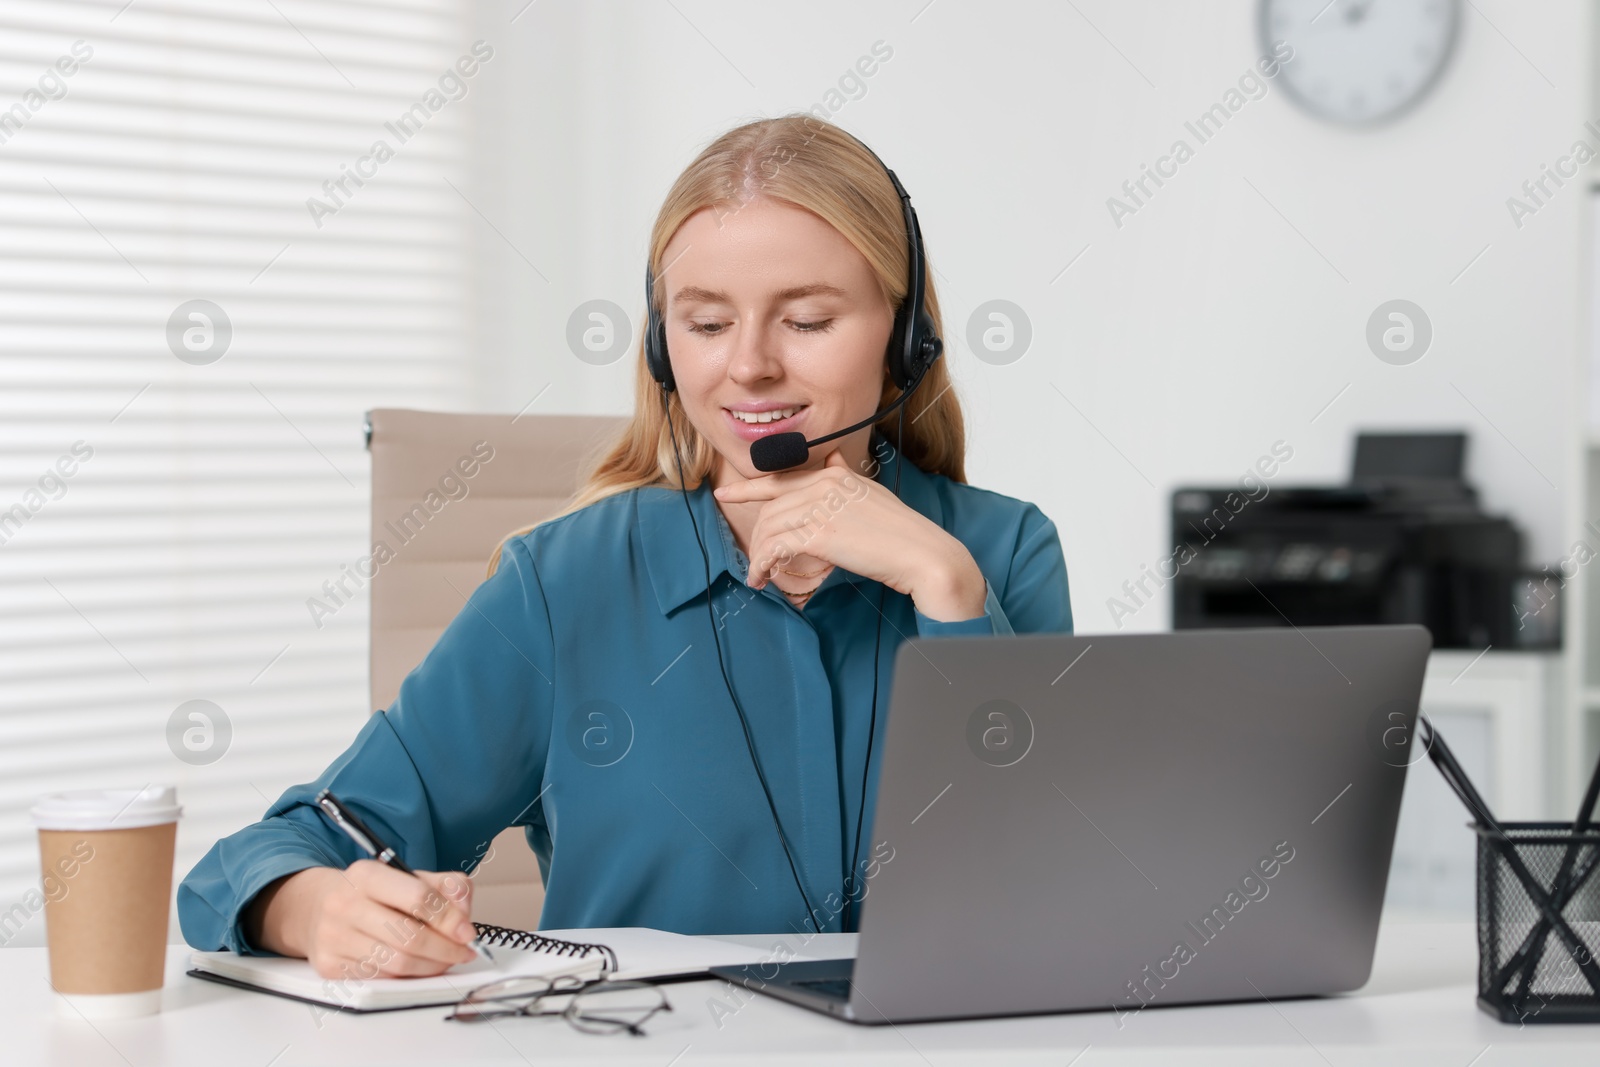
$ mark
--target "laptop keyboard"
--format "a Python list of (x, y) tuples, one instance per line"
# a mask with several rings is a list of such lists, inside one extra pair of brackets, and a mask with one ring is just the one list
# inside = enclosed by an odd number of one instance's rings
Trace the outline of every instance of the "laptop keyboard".
[(839, 978), (802, 980), (795, 981), (793, 985), (807, 989), (824, 996), (840, 1000), (848, 1000), (850, 996), (850, 980)]

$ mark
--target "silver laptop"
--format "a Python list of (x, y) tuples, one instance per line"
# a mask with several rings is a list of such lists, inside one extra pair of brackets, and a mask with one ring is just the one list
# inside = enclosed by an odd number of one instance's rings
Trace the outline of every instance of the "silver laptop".
[(719, 977), (856, 1023), (877, 1023), (1098, 1009), (1123, 1013), (1170, 1005), (1325, 994), (1358, 989), (1369, 977), (1406, 770), (1423, 753), (1413, 734), (1431, 636), (1421, 625), (1183, 631), (1157, 634), (909, 639), (898, 649), (874, 824), (860, 854), (884, 857), (865, 884), (857, 959), (716, 969)]

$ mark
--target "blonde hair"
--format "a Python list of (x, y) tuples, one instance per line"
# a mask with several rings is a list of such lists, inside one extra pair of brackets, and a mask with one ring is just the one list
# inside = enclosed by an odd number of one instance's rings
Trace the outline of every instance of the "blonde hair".
[[(907, 296), (909, 248), (901, 202), (881, 163), (863, 144), (836, 126), (803, 112), (741, 125), (716, 138), (677, 178), (661, 207), (651, 233), (649, 263), (656, 275), (655, 305), (664, 311), (665, 287), (661, 271), (664, 250), (681, 225), (696, 212), (766, 196), (809, 210), (837, 229), (868, 261), (888, 305), (896, 309)], [(572, 501), (542, 523), (567, 515), (609, 496), (648, 486), (678, 487), (676, 462), (658, 385), (648, 371), (642, 330), (635, 370), (635, 405), (632, 418), (593, 466)], [(903, 456), (922, 470), (964, 483), (965, 424), (944, 358), (935, 362), (904, 409)], [(683, 457), (683, 489), (695, 489), (713, 470), (715, 450), (688, 420), (675, 390), (667, 396)], [(938, 333), (944, 334), (931, 267), (925, 264), (925, 304)], [(509, 533), (494, 550), (487, 572), (495, 573), (505, 542), (526, 534), (539, 522)], [(878, 407), (890, 404), (901, 392), (886, 375)], [(896, 417), (890, 414), (874, 427), (887, 437)]]

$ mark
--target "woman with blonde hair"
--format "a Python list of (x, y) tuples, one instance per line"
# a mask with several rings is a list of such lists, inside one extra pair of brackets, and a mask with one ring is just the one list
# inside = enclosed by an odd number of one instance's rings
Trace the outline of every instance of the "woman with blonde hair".
[[(306, 956), (323, 976), (378, 958), (383, 976), (432, 975), (471, 958), (470, 885), (463, 877), (502, 828), (523, 826), (547, 886), (541, 928), (647, 926), (694, 934), (854, 929), (870, 874), (888, 855), (861, 836), (871, 825), (892, 653), (903, 638), (1071, 631), (1066, 567), (1055, 527), (1036, 506), (965, 484), (963, 419), (939, 342), (940, 312), (911, 199), (868, 147), (831, 124), (798, 114), (740, 125), (709, 144), (675, 181), (652, 229), (647, 272), (647, 322), (636, 368), (634, 416), (561, 514), (508, 535), (490, 562), (490, 574), (397, 694), (315, 782), (289, 789), (258, 822), (218, 842), (179, 887), (184, 937), (196, 948)], [(327, 787), (401, 853), (416, 877), (366, 859), (316, 811), (314, 796)]]

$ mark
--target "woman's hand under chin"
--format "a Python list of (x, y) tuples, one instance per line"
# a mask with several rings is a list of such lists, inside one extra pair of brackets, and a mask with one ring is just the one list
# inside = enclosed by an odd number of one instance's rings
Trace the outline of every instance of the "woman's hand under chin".
[[(853, 471), (837, 448), (818, 471), (782, 471), (718, 487), (713, 493), (721, 503), (763, 502), (751, 536), (749, 586), (758, 589), (773, 580), (780, 566), (807, 574), (826, 563), (872, 579), (911, 597), (919, 613), (937, 621), (959, 621), (983, 615), (987, 583), (970, 553), (960, 541), (900, 500), (892, 491)], [(819, 578), (809, 578), (801, 588), (810, 588)]]

